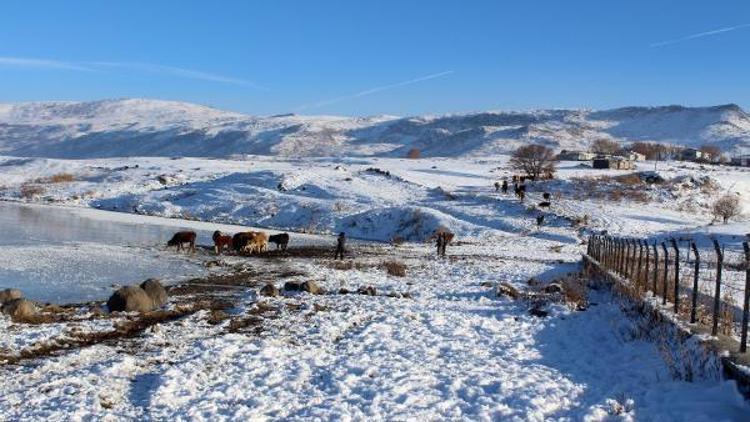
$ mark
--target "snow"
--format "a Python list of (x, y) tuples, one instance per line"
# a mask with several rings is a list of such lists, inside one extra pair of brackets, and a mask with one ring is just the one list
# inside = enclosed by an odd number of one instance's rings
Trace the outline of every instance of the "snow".
[[(381, 157), (280, 157), (247, 155), (233, 159), (142, 157), (69, 159), (0, 157), (0, 223), (1, 228), (16, 234), (1, 239), (0, 274), (24, 274), (29, 294), (40, 295), (63, 286), (79, 299), (102, 299), (113, 285), (159, 275), (172, 284), (207, 271), (202, 264), (210, 255), (188, 256), (165, 250), (162, 245), (176, 229), (196, 229), (200, 244), (209, 244), (214, 229), (232, 233), (252, 227), (291, 232), (293, 245), (333, 245), (333, 234), (343, 231), (361, 242), (352, 242), (353, 252), (366, 247), (351, 269), (339, 269), (327, 258), (225, 259), (250, 266), (262, 282), (285, 283), (269, 270), (277, 268), (299, 272), (298, 281), (314, 280), (332, 294), (318, 295), (292, 292), (277, 298), (259, 298), (256, 287), (240, 288), (229, 319), (247, 316), (262, 303), (269, 308), (256, 329), (231, 330), (229, 320), (210, 325), (205, 311), (153, 326), (136, 338), (104, 343), (0, 367), (0, 420), (53, 419), (232, 420), (236, 419), (453, 420), (744, 420), (750, 410), (732, 381), (711, 379), (675, 380), (655, 344), (643, 338), (607, 291), (591, 291), (592, 306), (577, 312), (562, 304), (548, 304), (549, 318), (531, 317), (526, 303), (496, 296), (494, 286), (503, 281), (528, 290), (530, 278), (544, 282), (576, 270), (586, 236), (596, 232), (657, 238), (683, 233), (728, 238), (750, 232), (746, 215), (728, 225), (710, 224), (710, 203), (726, 191), (738, 192), (748, 208), (750, 180), (744, 169), (658, 162), (658, 173), (669, 183), (637, 186), (643, 195), (610, 197), (624, 187), (612, 177), (630, 173), (580, 167), (578, 163), (560, 162), (556, 180), (529, 183), (526, 203), (494, 191), (493, 183), (513, 174), (504, 156), (404, 159)], [(15, 355), (47, 344), (69, 341), (73, 332), (102, 333), (123, 320), (99, 320), (83, 308), (73, 323), (22, 325), (0, 316), (0, 355)], [(457, 234), (447, 259), (433, 259), (434, 245), (424, 242), (441, 226)], [(392, 277), (381, 268), (384, 261), (396, 259), (406, 264), (407, 277)], [(380, 295), (334, 294), (341, 288), (352, 290), (373, 285)], [(545, 191), (555, 195), (551, 209), (534, 208)], [(39, 185), (45, 190), (34, 197), (22, 196), (23, 187)], [(53, 175), (72, 174), (72, 180), (52, 183)], [(638, 171), (652, 171), (655, 163), (639, 163)], [(544, 226), (536, 228), (535, 216), (545, 215)], [(387, 243), (396, 237), (408, 242), (398, 246)], [(588, 215), (589, 225), (573, 224)], [(420, 125), (445, 119), (433, 116)]]

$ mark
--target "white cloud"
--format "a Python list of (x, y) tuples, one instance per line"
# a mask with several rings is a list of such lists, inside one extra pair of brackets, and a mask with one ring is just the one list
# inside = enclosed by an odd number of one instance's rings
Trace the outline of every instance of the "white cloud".
[(113, 62), (109, 61), (93, 62), (70, 62), (50, 59), (7, 57), (0, 57), (0, 67), (12, 67), (68, 70), (92, 72), (107, 68), (117, 68), (125, 70), (154, 73), (162, 74), (176, 77), (222, 83), (248, 87), (261, 90), (267, 89), (247, 80), (185, 68), (140, 62)]
[(36, 68), (57, 69), (83, 71), (94, 71), (90, 68), (79, 64), (56, 60), (31, 58), (7, 57), (0, 57), (0, 66), (13, 67)]
[(317, 108), (336, 103), (347, 100), (361, 97), (373, 94), (379, 92), (417, 83), (445, 76), (454, 73), (454, 71), (449, 70), (412, 79), (400, 82), (368, 89), (352, 94), (321, 101), (311, 104), (301, 106), (296, 109), (301, 110), (311, 108)]
[(726, 27), (704, 32), (698, 33), (675, 39), (671, 40), (663, 41), (651, 44), (650, 47), (660, 47), (675, 44), (694, 39), (721, 34), (743, 28), (750, 27), (750, 23), (748, 24), (743, 24), (734, 26)]

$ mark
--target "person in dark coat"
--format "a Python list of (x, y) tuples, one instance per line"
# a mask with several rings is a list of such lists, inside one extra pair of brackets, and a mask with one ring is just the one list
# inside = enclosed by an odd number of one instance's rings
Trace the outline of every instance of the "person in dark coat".
[(449, 242), (448, 233), (444, 232), (443, 231), (440, 235), (443, 239), (441, 244), (441, 248), (440, 255), (443, 257), (447, 256), (446, 255), (446, 251), (447, 245)]
[(344, 232), (341, 232), (338, 236), (337, 241), (337, 245), (334, 259), (339, 259), (343, 260), (344, 258), (345, 249), (346, 237)]
[(537, 227), (540, 229), (544, 222), (544, 215), (538, 215), (536, 218)]
[(440, 257), (443, 252), (445, 248), (444, 246), (445, 238), (442, 232), (441, 232), (437, 234), (436, 245), (437, 251), (437, 256)]
[(508, 184), (507, 180), (503, 180), (501, 188), (503, 194), (507, 194), (508, 190)]

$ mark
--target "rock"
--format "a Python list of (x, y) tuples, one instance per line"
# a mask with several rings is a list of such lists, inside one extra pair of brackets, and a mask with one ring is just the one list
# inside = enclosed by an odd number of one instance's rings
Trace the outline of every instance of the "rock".
[(131, 286), (126, 286), (119, 289), (111, 296), (107, 302), (107, 306), (110, 312), (147, 312), (152, 310), (155, 308), (153, 299), (148, 295), (144, 289), (136, 285)]
[(204, 262), (204, 264), (203, 264), (206, 268), (221, 267), (226, 266), (226, 262), (222, 260), (211, 260)]
[(0, 291), (0, 305), (1, 305), (7, 302), (15, 299), (19, 299), (23, 297), (23, 295), (21, 291), (17, 289), (5, 289)]
[(349, 294), (351, 293), (348, 289), (344, 288), (340, 288), (339, 290), (339, 294), (346, 295), (344, 294)]
[(506, 296), (512, 299), (517, 299), (520, 295), (519, 291), (513, 286), (505, 282), (501, 282), (497, 288), (497, 296)]
[(300, 285), (300, 290), (316, 295), (324, 293), (323, 289), (318, 286), (314, 281), (306, 281)]
[(488, 287), (493, 287), (493, 283), (488, 281), (485, 281), (481, 283), (480, 284), (481, 287), (485, 287), (490, 288)]
[(372, 286), (369, 286), (365, 287), (361, 287), (358, 289), (358, 293), (362, 295), (376, 296), (376, 289)]
[(159, 307), (166, 303), (168, 295), (166, 290), (158, 279), (149, 279), (144, 281), (140, 286), (153, 301), (154, 308)]
[(557, 293), (563, 293), (563, 288), (561, 284), (557, 283), (551, 283), (544, 287), (543, 291), (546, 293), (552, 294)]
[(542, 309), (538, 308), (532, 308), (529, 310), (529, 314), (536, 317), (543, 318), (548, 316), (549, 314), (548, 312)]
[(284, 285), (284, 290), (287, 291), (297, 291), (301, 290), (301, 283), (297, 282), (286, 282)]
[(23, 298), (16, 298), (5, 302), (2, 306), (2, 312), (10, 317), (14, 321), (23, 321), (36, 315), (36, 306), (33, 302)]
[(280, 290), (273, 285), (274, 284), (268, 283), (260, 289), (259, 294), (263, 296), (274, 297), (276, 297), (280, 295)]

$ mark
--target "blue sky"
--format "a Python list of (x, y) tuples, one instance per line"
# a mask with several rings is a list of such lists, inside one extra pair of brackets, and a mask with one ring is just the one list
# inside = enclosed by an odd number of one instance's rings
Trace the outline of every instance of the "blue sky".
[(539, 1), (517, 2), (487, 1), (201, 1), (54, 1), (12, 0), (4, 2), (0, 16), (0, 102), (146, 97), (187, 101), (258, 115), (282, 113), (364, 115), (387, 113), (401, 115), (495, 109), (565, 107), (606, 108), (627, 105), (709, 105), (733, 102), (750, 109), (750, 1)]

